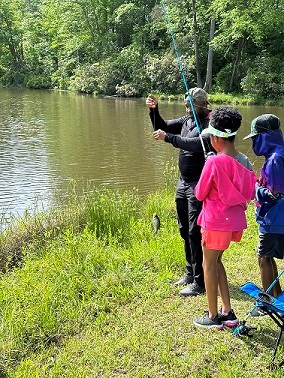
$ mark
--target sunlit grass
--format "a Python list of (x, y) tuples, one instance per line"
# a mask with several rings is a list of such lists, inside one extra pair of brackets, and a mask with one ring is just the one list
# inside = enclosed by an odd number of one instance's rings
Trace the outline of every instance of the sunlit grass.
[(82, 196), (76, 196), (72, 195), (69, 202), (63, 206), (58, 206), (45, 213), (41, 213), (31, 214), (27, 212), (20, 218), (15, 219), (11, 219), (9, 224), (0, 235), (0, 266), (2, 271), (21, 264), (28, 244), (30, 250), (37, 250), (42, 245), (67, 230), (74, 232), (79, 232), (88, 227), (98, 238), (107, 240), (114, 239), (119, 243), (125, 239), (131, 239), (131, 224), (134, 220), (139, 218), (141, 207), (139, 197), (135, 191), (124, 192), (114, 191), (103, 189), (99, 191), (95, 189)]
[(217, 104), (229, 105), (233, 106), (240, 105), (254, 105), (257, 103), (256, 102), (252, 97), (244, 96), (239, 95), (239, 96), (228, 94), (220, 93), (216, 93), (218, 94), (210, 94), (209, 99), (212, 103)]
[[(260, 319), (250, 319), (251, 324), (263, 326), (254, 335), (253, 339), (233, 337), (230, 330), (215, 332), (196, 329), (192, 322), (193, 316), (200, 314), (207, 309), (206, 297), (179, 298), (179, 289), (171, 284), (183, 274), (184, 266), (183, 246), (178, 230), (175, 211), (173, 183), (169, 178), (165, 189), (151, 194), (145, 199), (141, 199), (136, 191), (119, 193), (106, 190), (89, 193), (72, 206), (63, 209), (48, 223), (48, 214), (38, 220), (28, 219), (14, 230), (22, 256), (20, 265), (14, 267), (0, 277), (0, 371), (3, 377), (182, 377), (283, 377), (283, 369), (272, 371), (267, 368), (271, 359), (277, 329), (274, 323), (265, 317)], [(252, 307), (253, 301), (240, 291), (240, 285), (249, 280), (260, 284), (255, 248), (257, 241), (257, 227), (255, 223), (253, 204), (248, 209), (248, 227), (241, 242), (232, 244), (223, 256), (228, 275), (233, 308), (241, 320)], [(161, 217), (161, 227), (156, 237), (153, 236), (152, 219), (153, 212)], [(175, 168), (167, 167), (166, 172), (175, 172)], [(11, 240), (13, 233), (12, 228), (9, 233)], [(284, 268), (281, 260), (278, 268)]]
[[(255, 98), (252, 96), (250, 96), (239, 94), (216, 93), (209, 92), (208, 98), (210, 102), (215, 105), (235, 106), (239, 105), (246, 106), (260, 105), (267, 106), (284, 106), (284, 98), (275, 99)], [(158, 99), (162, 101), (167, 101), (169, 102), (178, 101), (182, 102), (184, 99), (184, 92), (183, 94), (169, 95), (161, 94), (157, 94)]]

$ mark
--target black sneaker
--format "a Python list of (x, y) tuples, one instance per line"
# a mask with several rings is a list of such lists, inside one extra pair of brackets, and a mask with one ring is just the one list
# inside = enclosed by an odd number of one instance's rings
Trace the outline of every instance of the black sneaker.
[(219, 317), (218, 314), (212, 319), (209, 317), (209, 313), (207, 312), (201, 317), (195, 317), (193, 321), (194, 325), (205, 328), (210, 329), (215, 329), (222, 330), (224, 326), (221, 322)]
[(232, 308), (227, 315), (222, 314), (221, 310), (218, 314), (219, 316), (219, 318), (222, 324), (228, 327), (234, 327), (238, 325), (239, 323), (239, 322)]
[(180, 286), (187, 285), (193, 282), (194, 279), (193, 276), (186, 275), (179, 280), (174, 283), (174, 286)]
[(203, 286), (199, 286), (196, 282), (193, 282), (193, 283), (189, 285), (180, 291), (180, 295), (183, 296), (194, 296), (205, 293), (205, 289)]

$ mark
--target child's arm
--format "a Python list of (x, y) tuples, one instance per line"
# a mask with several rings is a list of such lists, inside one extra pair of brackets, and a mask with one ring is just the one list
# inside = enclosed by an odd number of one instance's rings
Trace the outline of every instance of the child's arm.
[(272, 204), (276, 203), (283, 198), (283, 194), (279, 193), (275, 194), (272, 193), (268, 188), (256, 185), (256, 200), (261, 204)]
[(265, 172), (267, 179), (267, 181), (264, 186), (265, 186), (274, 194), (280, 193), (284, 193), (284, 156), (282, 157), (275, 158), (268, 161), (267, 162), (265, 168)]
[(209, 192), (210, 192), (212, 185), (213, 178), (214, 174), (214, 164), (213, 162), (215, 157), (213, 156), (206, 161), (204, 166), (199, 180), (196, 186), (195, 191), (196, 198), (200, 201), (202, 201), (207, 197)]

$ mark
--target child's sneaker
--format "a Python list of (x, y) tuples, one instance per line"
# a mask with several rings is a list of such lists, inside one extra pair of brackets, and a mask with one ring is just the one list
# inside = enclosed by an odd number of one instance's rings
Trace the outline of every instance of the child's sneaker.
[(257, 317), (269, 315), (267, 313), (263, 311), (260, 307), (256, 306), (252, 309), (252, 310), (247, 313), (248, 315), (249, 313), (251, 317)]
[(220, 320), (218, 314), (212, 319), (209, 317), (209, 313), (207, 312), (201, 317), (195, 317), (193, 321), (194, 325), (205, 328), (209, 329), (213, 329), (215, 328), (219, 330), (223, 329), (223, 325)]
[(229, 314), (225, 315), (220, 311), (218, 315), (219, 315), (219, 318), (222, 324), (228, 327), (234, 327), (238, 325), (239, 323), (239, 321), (236, 316), (233, 310), (232, 309), (227, 313)]

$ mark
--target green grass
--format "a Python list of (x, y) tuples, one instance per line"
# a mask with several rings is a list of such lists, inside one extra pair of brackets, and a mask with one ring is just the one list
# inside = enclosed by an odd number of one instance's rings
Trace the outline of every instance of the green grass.
[[(249, 96), (238, 94), (214, 93), (210, 92), (208, 96), (209, 101), (213, 104), (219, 105), (234, 106), (240, 105), (247, 106), (257, 105), (270, 106), (284, 106), (284, 99), (282, 98), (275, 100), (276, 99), (254, 98), (253, 96)], [(171, 102), (176, 101), (184, 101), (184, 94), (169, 95), (161, 94), (156, 94), (160, 101), (167, 101)]]
[[(33, 230), (21, 245), (22, 263), (2, 275), (0, 282), (0, 369), (2, 377), (189, 377), (283, 377), (283, 369), (271, 370), (267, 367), (271, 359), (277, 328), (273, 322), (266, 317), (248, 320), (250, 324), (262, 326), (254, 333), (254, 338), (240, 338), (233, 336), (230, 330), (212, 332), (195, 328), (192, 323), (193, 316), (202, 313), (207, 307), (205, 295), (194, 298), (179, 298), (179, 290), (171, 284), (183, 274), (184, 264), (183, 247), (176, 222), (173, 190), (166, 189), (158, 193), (152, 193), (144, 201), (135, 193), (103, 191), (90, 194), (78, 205), (81, 210), (72, 218), (64, 217), (64, 209), (57, 218), (66, 220), (60, 228), (57, 221), (55, 233), (51, 222), (45, 232), (36, 233), (35, 225), (29, 228)], [(242, 320), (254, 302), (240, 290), (240, 285), (249, 280), (259, 284), (260, 280), (255, 251), (257, 240), (257, 227), (254, 221), (253, 206), (248, 209), (249, 227), (240, 243), (233, 244), (223, 256), (228, 275), (233, 308)], [(161, 228), (157, 236), (153, 237), (151, 219), (154, 212), (158, 213), (161, 219)], [(18, 240), (22, 241), (19, 230), (17, 229)], [(27, 220), (24, 234), (27, 235)], [(284, 267), (280, 260), (279, 269)]]
[(222, 104), (239, 105), (254, 105), (258, 103), (251, 97), (240, 95), (234, 95), (221, 93), (217, 93), (215, 94), (210, 94), (210, 101), (215, 104)]
[(135, 191), (130, 192), (109, 191), (106, 189), (99, 190), (90, 190), (86, 193), (80, 196), (70, 191), (68, 203), (64, 206), (58, 206), (46, 213), (29, 214), (27, 211), (22, 218), (18, 219), (13, 218), (4, 230), (0, 235), (0, 269), (4, 272), (14, 266), (21, 265), (25, 252), (26, 244), (30, 250), (38, 250), (43, 244), (68, 230), (77, 233), (87, 228), (101, 238), (114, 238), (118, 241), (125, 241), (124, 239), (131, 238), (129, 225), (134, 219), (139, 217), (139, 197)]

